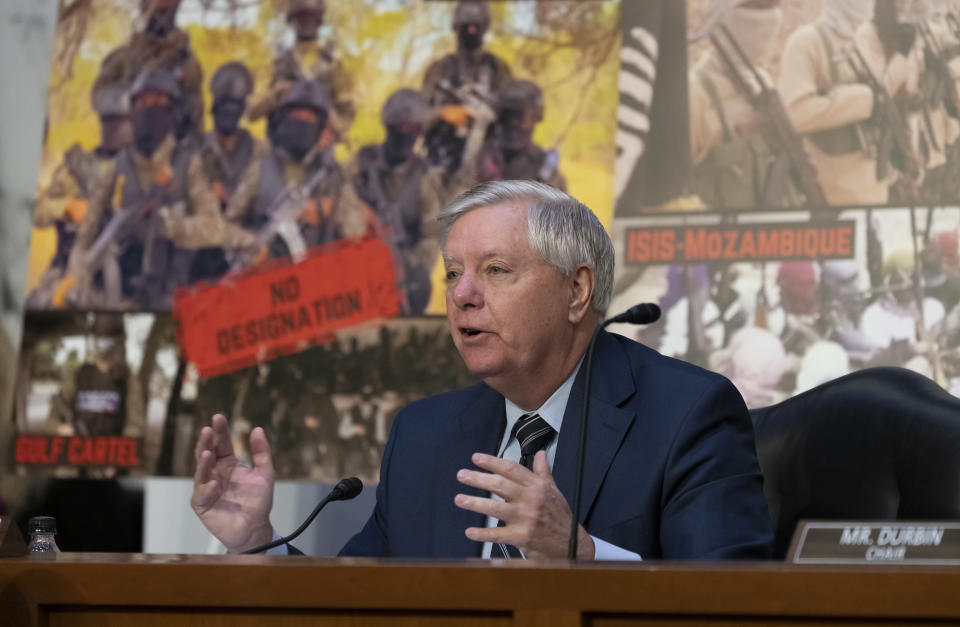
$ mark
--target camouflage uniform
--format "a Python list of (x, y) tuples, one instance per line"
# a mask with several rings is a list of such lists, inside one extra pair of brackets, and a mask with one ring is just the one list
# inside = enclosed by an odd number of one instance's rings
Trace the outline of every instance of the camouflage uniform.
[(122, 83), (130, 86), (137, 77), (154, 69), (164, 69), (175, 76), (184, 95), (181, 105), (182, 125), (177, 136), (183, 136), (188, 133), (201, 133), (203, 126), (203, 70), (191, 48), (189, 34), (175, 27), (163, 36), (158, 36), (145, 30), (136, 31), (127, 43), (110, 52), (103, 60), (93, 88), (97, 90), (105, 84)]
[[(437, 238), (436, 217), (443, 205), (443, 194), (436, 168), (431, 168), (424, 158), (412, 152), (404, 161), (394, 164), (389, 163), (385, 153), (387, 149), (386, 143), (361, 147), (347, 172), (359, 198), (371, 208), (386, 240), (397, 258), (395, 262), (403, 271), (402, 287), (406, 296), (405, 313), (422, 314), (429, 301), (431, 284), (430, 273), (437, 254)], [(429, 114), (427, 105), (419, 93), (408, 88), (392, 94), (382, 109), (382, 122), (386, 128), (410, 124), (421, 130)]]
[[(269, 93), (255, 100), (248, 112), (249, 120), (256, 120), (267, 115), (276, 108), (290, 84), (302, 80), (314, 80), (328, 86), (332, 97), (331, 129), (339, 135), (345, 133), (355, 117), (355, 107), (352, 99), (353, 79), (336, 56), (332, 42), (310, 41), (297, 41), (293, 46), (279, 52), (274, 61)], [(290, 22), (297, 13), (307, 11), (323, 11), (325, 3), (321, 0), (290, 0), (286, 17)]]
[[(441, 118), (428, 129), (426, 137), (432, 163), (454, 169), (460, 166), (470, 122), (468, 113), (462, 109), (470, 96), (486, 101), (491, 105), (496, 102), (497, 94), (514, 79), (508, 64), (498, 56), (481, 49), (474, 51), (461, 49), (433, 62), (426, 71), (423, 81), (422, 91), (429, 105), (439, 110)], [(455, 9), (452, 29), (457, 30), (472, 23), (485, 32), (490, 23), (490, 13), (486, 4), (479, 2), (461, 2)]]
[[(258, 233), (268, 226), (282, 208), (276, 204), (287, 189), (301, 185), (319, 175), (319, 182), (310, 195), (310, 200), (297, 219), (297, 225), (306, 247), (313, 247), (341, 238), (361, 235), (367, 230), (367, 216), (353, 189), (330, 150), (324, 150), (317, 145), (299, 161), (278, 145), (273, 145), (268, 154), (248, 167), (237, 187), (226, 209), (226, 218), (231, 227), (241, 229), (242, 237), (238, 247), (254, 246)], [(276, 110), (271, 115), (270, 126), (273, 130), (289, 109), (300, 108), (311, 109), (324, 116), (330, 105), (329, 92), (314, 81), (300, 81), (286, 91)], [(290, 254), (289, 248), (279, 236), (274, 236), (269, 243), (269, 257), (281, 257)]]
[[(267, 154), (267, 146), (261, 141), (254, 138), (247, 129), (237, 128), (231, 135), (225, 135), (216, 130), (205, 133), (200, 150), (200, 157), (205, 177), (210, 183), (221, 210), (225, 210), (232, 196), (248, 168)], [(245, 104), (253, 89), (253, 78), (246, 66), (236, 61), (221, 66), (211, 79), (210, 87), (215, 119), (218, 104), (234, 101), (240, 106)], [(193, 259), (190, 270), (190, 282), (215, 279), (230, 270), (222, 247), (211, 247), (198, 250)]]
[[(78, 144), (74, 144), (66, 152), (62, 161), (53, 172), (51, 183), (37, 198), (34, 214), (34, 225), (41, 228), (52, 226), (56, 229), (57, 243), (55, 254), (38, 285), (28, 297), (27, 303), (30, 308), (50, 307), (57, 286), (63, 278), (80, 226), (86, 214), (91, 195), (97, 182), (112, 165), (117, 151), (102, 146), (86, 151)], [(92, 92), (91, 105), (100, 118), (115, 117), (129, 118), (129, 100), (126, 88), (118, 84), (104, 86)]]
[(530, 81), (515, 81), (502, 90), (498, 102), (498, 121), (494, 125), (479, 155), (478, 174), (480, 181), (515, 179), (528, 179), (540, 181), (563, 190), (566, 186), (564, 178), (558, 168), (558, 153), (554, 150), (545, 150), (529, 141), (523, 149), (516, 151), (508, 151), (505, 147), (505, 135), (507, 128), (504, 122), (504, 115), (516, 115), (528, 118), (524, 124), (535, 124), (541, 122), (543, 115), (543, 95), (539, 87)]
[[(146, 212), (136, 221), (131, 230), (114, 243), (121, 282), (120, 291), (122, 298), (145, 308), (165, 309), (170, 307), (172, 291), (188, 282), (187, 272), (193, 249), (224, 244), (225, 228), (216, 199), (203, 173), (202, 163), (191, 142), (178, 142), (169, 134), (149, 157), (132, 146), (126, 147), (106, 169), (92, 193), (89, 209), (79, 229), (76, 245), (69, 263), (70, 274), (89, 281), (86, 256), (104, 225), (132, 207), (143, 207)], [(152, 71), (138, 79), (130, 93), (134, 102), (140, 94), (156, 92), (168, 94), (174, 103), (179, 102), (179, 87), (168, 72)], [(93, 303), (77, 303), (82, 307)]]

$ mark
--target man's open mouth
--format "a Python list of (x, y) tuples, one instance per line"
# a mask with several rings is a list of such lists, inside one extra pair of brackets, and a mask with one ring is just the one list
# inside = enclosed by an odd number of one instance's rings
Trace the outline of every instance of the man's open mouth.
[(461, 327), (460, 330), (461, 334), (465, 335), (469, 337), (473, 337), (483, 332), (478, 329), (471, 328), (465, 327)]

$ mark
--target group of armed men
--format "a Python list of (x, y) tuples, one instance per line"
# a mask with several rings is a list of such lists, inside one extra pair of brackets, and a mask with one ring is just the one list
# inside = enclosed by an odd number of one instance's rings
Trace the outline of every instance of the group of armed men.
[[(824, 0), (819, 18), (792, 31), (781, 51), (782, 0), (706, 0), (702, 25), (690, 40), (710, 39), (710, 45), (690, 70), (690, 123), (693, 170), (691, 187), (707, 207), (718, 209), (771, 209), (834, 206), (955, 204), (960, 198), (960, 96), (960, 4), (952, 0)], [(773, 78), (761, 68), (779, 51), (779, 77)]]
[[(342, 238), (373, 234), (383, 239), (392, 251), (403, 313), (422, 314), (430, 299), (431, 271), (437, 256), (435, 215), (451, 198), (478, 181), (529, 177), (563, 188), (556, 152), (535, 146), (531, 135), (543, 116), (543, 92), (534, 82), (514, 79), (508, 63), (483, 48), (492, 17), (485, 2), (463, 0), (452, 9), (458, 49), (429, 65), (420, 90), (401, 88), (388, 97), (380, 114), (387, 136), (383, 143), (361, 147), (346, 168), (336, 161), (334, 147), (344, 140), (354, 117), (352, 82), (330, 44), (318, 37), (326, 13), (324, 0), (289, 0), (286, 16), (296, 42), (276, 55), (269, 87), (257, 93), (251, 71), (239, 60), (219, 66), (210, 80), (213, 129), (204, 133), (203, 69), (190, 47), (189, 35), (174, 24), (180, 0), (141, 0), (139, 25), (128, 42), (105, 56), (92, 90), (92, 105), (100, 120), (100, 145), (86, 152), (78, 144), (67, 150), (49, 185), (38, 197), (35, 224), (56, 227), (57, 246), (53, 259), (27, 304), (34, 308), (59, 307), (168, 310), (175, 289), (277, 257), (301, 258), (305, 250)], [(266, 119), (267, 143), (257, 140), (242, 126), (244, 120)]]

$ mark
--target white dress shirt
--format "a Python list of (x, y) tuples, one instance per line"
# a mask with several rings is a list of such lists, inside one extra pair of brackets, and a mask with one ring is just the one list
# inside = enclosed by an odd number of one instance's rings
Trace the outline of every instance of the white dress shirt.
[[(548, 466), (553, 468), (563, 418), (573, 384), (583, 362), (582, 357), (576, 368), (564, 382), (535, 413), (542, 417), (557, 433), (546, 449)], [(505, 398), (506, 428), (498, 451), (501, 458), (519, 461), (521, 453), (519, 441), (515, 438), (511, 438), (511, 433), (515, 424), (520, 417), (529, 413)], [(642, 556), (602, 540), (591, 535), (595, 548), (594, 560), (641, 560)], [(266, 551), (268, 555), (287, 555), (286, 545), (282, 545)], [(490, 558), (492, 544), (487, 542), (483, 544), (482, 558)], [(498, 519), (487, 516), (485, 527), (495, 527), (498, 523)], [(279, 535), (274, 529), (273, 540), (279, 539)], [(503, 500), (497, 495), (492, 493), (492, 498)]]
[[(583, 362), (583, 358), (563, 384), (551, 395), (543, 405), (534, 412), (546, 421), (558, 433), (545, 449), (549, 468), (553, 468), (563, 418), (573, 384)], [(523, 410), (509, 400), (505, 398), (506, 428), (499, 449), (499, 457), (519, 462), (521, 454), (519, 440), (510, 436), (518, 419), (529, 412)], [(594, 560), (640, 560), (642, 556), (592, 536), (595, 547)], [(483, 544), (482, 557), (489, 559), (493, 543), (487, 542)], [(485, 526), (492, 527), (497, 526), (499, 520), (488, 515)], [(497, 494), (491, 494), (492, 498), (502, 500)]]

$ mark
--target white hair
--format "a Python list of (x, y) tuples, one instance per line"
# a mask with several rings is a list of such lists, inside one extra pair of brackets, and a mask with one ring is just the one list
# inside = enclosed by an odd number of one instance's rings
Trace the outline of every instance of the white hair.
[(445, 247), (450, 228), (460, 217), (476, 209), (512, 203), (524, 203), (528, 209), (528, 240), (531, 247), (542, 259), (568, 276), (583, 264), (589, 265), (594, 272), (595, 287), (591, 305), (601, 315), (605, 313), (612, 297), (614, 269), (614, 249), (611, 239), (598, 219), (590, 209), (567, 193), (546, 184), (530, 180), (507, 180), (482, 183), (463, 193), (439, 214), (438, 219), (442, 223), (441, 250)]

